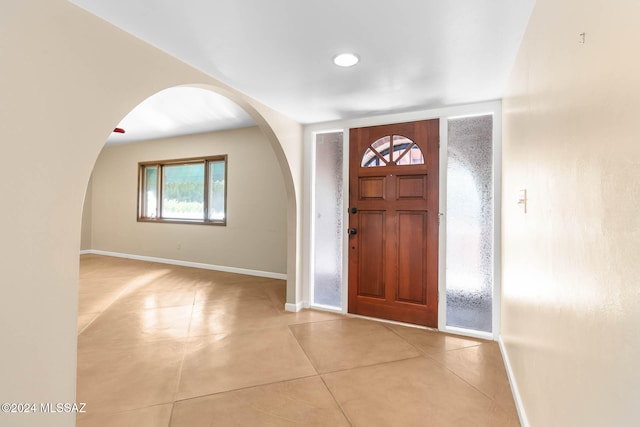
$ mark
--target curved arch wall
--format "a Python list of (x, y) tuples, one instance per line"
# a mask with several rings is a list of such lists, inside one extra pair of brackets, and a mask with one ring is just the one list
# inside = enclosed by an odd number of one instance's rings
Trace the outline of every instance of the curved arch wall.
[[(248, 111), (271, 143), (283, 173), (287, 195), (287, 245), (288, 303), (295, 305), (299, 298), (299, 250), (301, 209), (295, 198), (300, 195), (302, 163), (302, 130), (300, 125), (225, 86), (217, 81), (89, 14), (64, 0), (27, 0), (10, 10), (0, 29), (0, 51), (2, 55), (2, 74), (0, 78), (0, 151), (3, 161), (0, 170), (0, 289), (0, 332), (2, 339), (2, 363), (0, 367), (0, 395), (3, 401), (75, 402), (77, 300), (78, 296), (78, 257), (83, 199), (91, 171), (108, 135), (121, 118), (145, 98), (167, 87), (187, 84), (207, 87), (230, 98)], [(73, 426), (73, 414), (39, 415), (5, 418), (14, 414), (0, 414), (0, 424), (43, 426)]]

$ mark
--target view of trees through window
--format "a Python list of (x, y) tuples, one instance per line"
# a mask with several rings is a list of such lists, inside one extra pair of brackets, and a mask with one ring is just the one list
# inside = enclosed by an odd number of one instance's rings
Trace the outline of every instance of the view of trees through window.
[(178, 165), (164, 166), (163, 171), (162, 192), (163, 196), (162, 201), (162, 218), (168, 218), (191, 219), (204, 219), (204, 193), (205, 171), (204, 164), (191, 164), (187, 165)]
[(219, 224), (224, 224), (226, 220), (226, 156), (218, 156), (200, 159), (188, 159), (157, 162), (140, 163), (139, 213), (137, 218), (141, 221), (173, 221)]

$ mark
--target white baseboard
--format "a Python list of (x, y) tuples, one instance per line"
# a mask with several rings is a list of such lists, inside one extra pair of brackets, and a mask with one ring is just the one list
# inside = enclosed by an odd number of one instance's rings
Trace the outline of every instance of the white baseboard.
[(299, 302), (297, 303), (286, 303), (285, 306), (285, 311), (292, 312), (298, 312), (303, 309), (304, 304), (303, 302)]
[(520, 421), (522, 427), (530, 427), (523, 404), (517, 384), (511, 366), (507, 352), (503, 341), (501, 335), (498, 338), (499, 349), (500, 348), (507, 373), (509, 382), (511, 386), (512, 391), (516, 407)]
[(222, 266), (209, 264), (186, 261), (161, 258), (113, 252), (92, 249), (80, 251), (80, 254), (92, 254), (130, 259), (174, 265), (189, 267), (226, 272), (276, 279), (284, 280), (288, 279), (286, 274), (232, 267)]

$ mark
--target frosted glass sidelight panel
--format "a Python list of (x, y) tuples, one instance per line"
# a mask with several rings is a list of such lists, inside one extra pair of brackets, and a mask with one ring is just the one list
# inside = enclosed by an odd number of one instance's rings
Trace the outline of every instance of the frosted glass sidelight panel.
[(448, 120), (448, 138), (446, 248), (447, 325), (462, 328), (488, 332), (492, 330), (493, 249), (493, 182), (492, 115)]
[(315, 225), (314, 236), (315, 240), (314, 249), (314, 303), (341, 308), (342, 300), (342, 258), (343, 232), (343, 132), (320, 134), (316, 136), (315, 152), (316, 158), (315, 187)]

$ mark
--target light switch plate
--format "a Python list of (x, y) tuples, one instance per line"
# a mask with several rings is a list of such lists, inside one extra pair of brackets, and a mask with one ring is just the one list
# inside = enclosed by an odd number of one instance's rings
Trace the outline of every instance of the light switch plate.
[(526, 215), (527, 211), (527, 190), (525, 189), (521, 189), (518, 193), (517, 203), (522, 206), (523, 210), (523, 211)]

